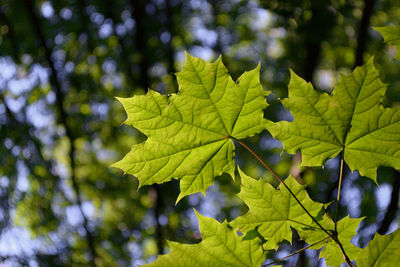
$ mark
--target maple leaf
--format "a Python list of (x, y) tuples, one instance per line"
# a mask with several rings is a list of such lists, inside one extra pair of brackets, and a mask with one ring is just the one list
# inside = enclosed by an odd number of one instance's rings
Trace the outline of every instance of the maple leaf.
[(395, 45), (396, 49), (397, 49), (397, 53), (395, 57), (395, 59), (400, 60), (400, 27), (398, 26), (386, 26), (382, 27), (373, 27), (373, 29), (374, 29), (380, 33), (384, 38), (385, 42), (386, 42), (391, 45)]
[(303, 166), (321, 166), (326, 159), (335, 157), (344, 150), (344, 158), (351, 170), (358, 170), (361, 175), (369, 177), (376, 182), (376, 171), (379, 166), (389, 166), (400, 169), (400, 108), (385, 108), (380, 104), (387, 88), (379, 78), (379, 74), (371, 59), (364, 66), (356, 68), (352, 74), (340, 76), (339, 81), (332, 95), (314, 90), (311, 83), (307, 83), (292, 71), (289, 87), (289, 97), (281, 102), (292, 114), (294, 118), (293, 122), (283, 121), (269, 124), (267, 128), (273, 136), (282, 142), (285, 150), (292, 155), (301, 149)]
[(186, 62), (181, 72), (177, 73), (179, 92), (168, 97), (151, 90), (147, 94), (130, 98), (118, 98), (125, 108), (128, 117), (125, 123), (131, 125), (147, 135), (148, 139), (143, 143), (133, 146), (130, 152), (120, 161), (112, 165), (121, 169), (126, 173), (136, 176), (139, 180), (140, 186), (169, 181), (174, 178), (179, 179), (181, 192), (177, 201), (187, 195), (198, 192), (204, 192), (214, 182), (214, 177), (227, 173), (234, 177), (235, 164), (234, 159), (234, 144), (232, 138), (240, 139), (251, 136), (265, 129), (267, 120), (263, 118), (263, 111), (267, 106), (265, 98), (267, 92), (263, 90), (259, 80), (260, 65), (250, 71), (245, 73), (234, 83), (220, 58), (213, 63), (209, 63), (186, 54)]
[[(313, 221), (300, 205), (296, 201), (286, 188), (281, 183), (277, 190), (268, 183), (261, 179), (256, 180), (246, 175), (239, 169), (242, 184), (240, 193), (238, 195), (246, 204), (250, 208), (247, 213), (237, 218), (230, 223), (233, 227), (238, 228), (242, 233), (257, 228), (257, 230), (267, 241), (264, 245), (264, 249), (278, 249), (278, 243), (284, 240), (291, 242), (292, 238), (292, 232), (291, 227), (293, 222), (308, 225)], [(317, 216), (323, 209), (323, 204), (315, 202), (310, 199), (304, 186), (300, 185), (291, 175), (285, 181), (285, 183), (297, 197), (305, 208), (309, 211), (312, 216)]]
[(159, 256), (156, 261), (145, 266), (149, 267), (154, 266), (164, 266), (168, 267), (173, 266), (197, 266), (201, 267), (206, 266), (236, 266), (240, 267), (245, 266), (260, 266), (264, 261), (266, 256), (264, 251), (262, 250), (261, 241), (257, 239), (247, 240), (242, 240), (233, 229), (229, 227), (227, 221), (220, 223), (214, 219), (203, 216), (195, 211), (199, 222), (200, 233), (202, 234), (202, 242), (195, 244), (182, 244), (174, 242), (168, 242), (170, 249), (169, 254)]
[(393, 266), (400, 263), (400, 229), (395, 230), (397, 231), (387, 235), (380, 235), (377, 233), (372, 241), (370, 241), (365, 249), (360, 250), (356, 258), (356, 262), (359, 267), (366, 266), (370, 267), (381, 266)]

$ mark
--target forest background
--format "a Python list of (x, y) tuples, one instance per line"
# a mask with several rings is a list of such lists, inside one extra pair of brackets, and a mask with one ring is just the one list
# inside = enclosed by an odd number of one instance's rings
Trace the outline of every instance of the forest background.
[[(63, 0), (57, 1), (1, 0), (0, 7), (0, 260), (5, 266), (135, 266), (154, 261), (157, 255), (169, 251), (165, 239), (189, 244), (200, 241), (198, 223), (192, 208), (207, 216), (231, 220), (247, 210), (244, 204), (235, 194), (241, 189), (227, 175), (221, 176), (207, 192), (207, 199), (200, 194), (185, 197), (175, 206), (179, 190), (177, 181), (155, 186), (147, 186), (137, 190), (138, 180), (108, 166), (123, 157), (132, 145), (144, 141), (146, 137), (131, 127), (122, 124), (126, 117), (121, 105), (114, 97), (129, 97), (135, 94), (144, 94), (148, 88), (167, 94), (178, 90), (174, 74), (182, 68), (186, 50), (193, 55), (213, 62), (220, 54), (235, 81), (243, 71), (252, 69), (261, 61), (261, 82), (264, 88), (273, 92), (268, 97), (269, 106), (265, 116), (275, 121), (292, 119), (290, 113), (284, 109), (278, 100), (286, 96), (290, 68), (318, 89), (330, 92), (336, 83), (339, 73), (349, 73), (375, 54), (375, 62), (384, 82), (391, 85), (384, 99), (385, 106), (398, 106), (400, 102), (399, 62), (392, 60), (396, 52), (395, 48), (384, 44), (382, 38), (371, 26), (400, 25), (400, 2), (395, 0), (310, 0), (306, 1), (284, 0), (257, 1), (189, 0), (113, 0)], [(365, 216), (354, 242), (363, 248), (376, 231), (381, 234), (390, 233), (398, 227), (400, 174), (389, 168), (380, 168), (378, 174), (379, 188), (369, 179), (359, 179), (358, 173), (345, 170), (340, 211), (341, 216), (348, 214), (352, 217)], [(270, 162), (280, 175), (292, 174), (306, 186), (312, 200), (328, 202), (336, 198), (338, 159), (331, 159), (321, 168), (299, 168), (300, 154), (293, 156), (283, 152), (281, 143), (265, 132), (246, 141), (257, 153)], [(248, 153), (237, 153), (236, 160), (244, 171), (254, 177), (262, 176), (275, 185), (272, 176), (261, 168)], [(312, 250), (291, 258), (287, 266), (325, 266)], [(293, 247), (284, 244), (270, 259), (282, 257), (305, 245), (295, 236)]]

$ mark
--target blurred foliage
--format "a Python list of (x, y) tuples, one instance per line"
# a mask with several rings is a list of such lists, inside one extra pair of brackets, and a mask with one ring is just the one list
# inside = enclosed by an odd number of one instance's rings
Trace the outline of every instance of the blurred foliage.
[[(305, 1), (283, 0), (258, 1), (252, 0), (147, 0), (105, 0), (62, 0), (58, 1), (4, 0), (0, 5), (0, 260), (15, 266), (134, 266), (155, 260), (157, 253), (167, 252), (166, 239), (186, 243), (198, 242), (200, 237), (192, 207), (207, 216), (231, 220), (248, 209), (235, 194), (239, 191), (239, 178), (234, 181), (226, 176), (218, 177), (216, 185), (207, 191), (207, 199), (200, 195), (187, 196), (175, 207), (175, 201), (179, 191), (176, 181), (154, 187), (145, 187), (137, 191), (137, 178), (126, 176), (109, 166), (127, 153), (132, 145), (143, 141), (145, 136), (124, 124), (125, 114), (114, 96), (125, 97), (144, 93), (149, 87), (165, 94), (178, 91), (174, 73), (181, 69), (185, 51), (208, 60), (215, 60), (220, 53), (235, 81), (240, 73), (253, 68), (261, 61), (261, 77), (264, 88), (271, 91), (265, 116), (273, 120), (291, 119), (290, 115), (277, 100), (286, 96), (290, 68), (322, 90), (331, 91), (340, 73), (349, 73), (354, 67), (357, 52), (363, 44), (362, 57), (364, 62), (373, 55), (384, 82), (391, 84), (383, 104), (392, 106), (400, 104), (400, 80), (398, 76), (398, 62), (392, 60), (396, 52), (394, 48), (385, 46), (379, 34), (370, 27), (390, 24), (400, 25), (400, 2), (393, 0), (309, 0)], [(396, 180), (392, 170), (381, 168), (379, 172), (379, 189), (369, 179), (358, 179), (358, 174), (347, 173), (344, 181), (341, 215), (366, 216), (357, 240), (363, 246), (382, 225)], [(301, 155), (291, 156), (281, 152), (281, 144), (264, 133), (249, 139), (245, 142), (272, 164), (281, 176), (291, 173), (306, 185), (313, 200), (328, 202), (336, 198), (337, 159), (329, 160), (324, 168), (297, 168)], [(262, 176), (276, 186), (276, 182), (242, 147), (237, 147), (237, 162), (245, 172), (254, 177)], [(289, 266), (301, 261), (302, 266), (317, 266), (318, 258), (310, 252), (306, 259), (295, 257), (289, 260)], [(389, 223), (392, 231), (400, 219), (397, 207)], [(359, 37), (362, 22), (367, 24), (366, 38), (360, 44)], [(372, 7), (371, 15), (365, 22), (366, 6)], [(283, 244), (278, 254), (288, 252), (290, 248)]]

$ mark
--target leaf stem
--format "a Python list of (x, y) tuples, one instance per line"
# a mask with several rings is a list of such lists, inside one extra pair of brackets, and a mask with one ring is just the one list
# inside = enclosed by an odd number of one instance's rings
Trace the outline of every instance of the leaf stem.
[(306, 250), (311, 247), (320, 243), (330, 238), (329, 236), (323, 239), (316, 242), (300, 249), (284, 257), (267, 264), (262, 266), (263, 267), (264, 267), (281, 262), (282, 261), (287, 258), (291, 257)]
[(349, 267), (350, 267), (354, 266), (344, 250), (344, 249), (337, 236), (337, 232), (331, 233), (332, 231), (327, 230), (313, 217), (296, 196), (277, 173), (262, 159), (256, 153), (240, 140), (233, 137), (230, 137), (241, 145), (246, 149), (274, 176), (279, 182), (283, 184), (285, 188), (286, 188), (296, 201), (319, 228), (327, 234), (337, 245), (343, 255), (344, 259)]
[(340, 204), (341, 188), (343, 176), (344, 156), (343, 158), (344, 152), (344, 148), (343, 150), (340, 157), (340, 166), (338, 184), (338, 189), (336, 205), (335, 218), (334, 217), (335, 227), (335, 232), (337, 235), (337, 223), (339, 207)]

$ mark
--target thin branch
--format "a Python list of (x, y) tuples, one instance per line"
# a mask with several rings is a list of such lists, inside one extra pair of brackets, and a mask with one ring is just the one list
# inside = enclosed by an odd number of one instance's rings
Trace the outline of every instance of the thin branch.
[(344, 149), (343, 149), (340, 156), (340, 166), (338, 182), (338, 191), (337, 195), (336, 208), (334, 220), (335, 226), (335, 232), (337, 235), (337, 225), (339, 208), (340, 204), (341, 188), (343, 175), (344, 159)]
[(302, 204), (298, 198), (296, 196), (286, 184), (275, 171), (250, 148), (240, 140), (237, 139), (233, 137), (230, 137), (241, 145), (246, 149), (264, 166), (278, 181), (284, 185), (284, 186), (306, 213), (320, 229), (326, 233), (337, 245), (338, 247), (341, 251), (343, 255), (344, 259), (349, 267), (353, 266), (353, 265), (350, 259), (344, 250), (344, 249), (341, 243), (337, 237), (337, 233), (332, 234), (321, 225), (309, 212)]
[(46, 40), (41, 28), (40, 21), (35, 12), (35, 7), (32, 0), (25, 0), (25, 6), (31, 20), (32, 25), (41, 44), (45, 51), (45, 56), (51, 70), (50, 80), (53, 85), (53, 90), (55, 90), (56, 98), (56, 107), (58, 111), (61, 123), (65, 127), (66, 136), (69, 141), (69, 152), (72, 187), (76, 196), (76, 203), (79, 209), (83, 219), (83, 224), (86, 234), (86, 239), (90, 255), (90, 262), (91, 266), (96, 266), (95, 260), (97, 256), (94, 241), (94, 237), (89, 228), (89, 221), (84, 212), (82, 206), (82, 200), (80, 187), (78, 183), (75, 171), (76, 167), (75, 154), (74, 136), (72, 131), (67, 122), (67, 114), (64, 108), (64, 97), (60, 82), (59, 82), (56, 68), (52, 59), (52, 53), (51, 48), (47, 45)]
[(263, 267), (264, 267), (281, 262), (282, 261), (287, 258), (291, 257), (308, 249), (330, 238), (329, 236), (323, 239), (316, 242), (300, 249), (286, 256), (275, 261), (262, 266)]

